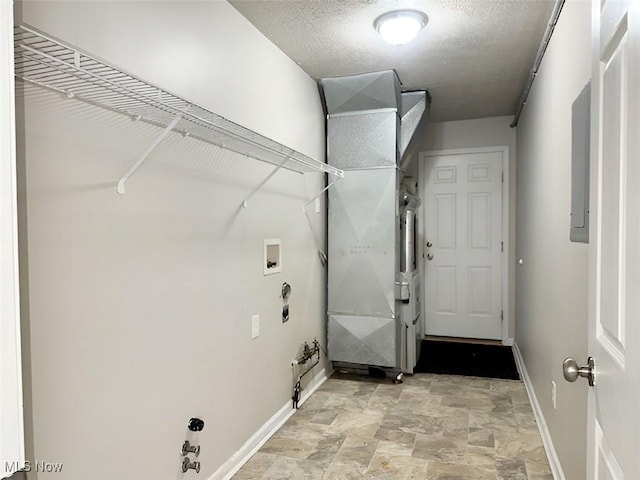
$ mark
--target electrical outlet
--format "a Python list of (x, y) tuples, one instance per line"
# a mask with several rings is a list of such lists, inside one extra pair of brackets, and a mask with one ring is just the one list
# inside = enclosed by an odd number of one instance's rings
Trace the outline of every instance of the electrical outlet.
[(320, 213), (321, 203), (320, 198), (316, 198), (315, 203), (315, 213), (318, 214)]
[(252, 316), (251, 321), (251, 339), (256, 339), (259, 335), (259, 320), (260, 318), (258, 314)]
[(557, 392), (556, 383), (553, 381), (551, 381), (552, 386), (551, 391), (551, 398), (554, 411), (556, 408), (557, 410)]

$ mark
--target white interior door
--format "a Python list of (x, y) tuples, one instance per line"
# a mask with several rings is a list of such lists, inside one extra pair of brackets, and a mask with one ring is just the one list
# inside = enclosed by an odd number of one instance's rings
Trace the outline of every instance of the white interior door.
[(5, 477), (24, 464), (24, 444), (23, 433), (20, 335), (18, 281), (16, 184), (15, 165), (15, 135), (13, 45), (13, 2), (9, 0), (0, 0), (0, 479)]
[(503, 151), (489, 151), (437, 155), (425, 157), (424, 225), (425, 317), (425, 334), (430, 335), (502, 340), (502, 201)]
[(640, 0), (593, 0), (593, 41), (592, 140), (592, 215), (596, 217), (591, 229), (590, 267), (589, 350), (596, 363), (596, 386), (591, 390), (589, 403), (588, 476), (590, 480), (640, 480), (640, 188)]

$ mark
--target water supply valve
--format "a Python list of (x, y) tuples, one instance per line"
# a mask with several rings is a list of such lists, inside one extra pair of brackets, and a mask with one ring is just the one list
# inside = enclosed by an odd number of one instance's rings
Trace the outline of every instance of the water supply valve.
[(185, 473), (190, 469), (195, 470), (196, 474), (200, 472), (200, 462), (198, 461), (191, 462), (188, 457), (184, 457), (182, 463), (182, 472)]
[(200, 446), (198, 445), (191, 445), (191, 444), (187, 439), (183, 444), (181, 451), (181, 452), (183, 456), (187, 456), (189, 453), (193, 453), (196, 457), (198, 457), (200, 452)]

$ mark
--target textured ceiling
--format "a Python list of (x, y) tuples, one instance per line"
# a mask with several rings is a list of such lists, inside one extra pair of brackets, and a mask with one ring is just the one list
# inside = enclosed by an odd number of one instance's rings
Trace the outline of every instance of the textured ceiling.
[[(235, 0), (229, 0), (234, 7), (310, 75), (316, 79), (391, 69), (396, 69), (405, 90), (428, 89), (433, 96), (431, 121), (446, 121), (514, 114), (554, 5), (551, 0)], [(373, 20), (384, 12), (400, 8), (418, 9), (429, 15), (429, 23), (413, 42), (403, 46), (387, 45), (373, 28)]]

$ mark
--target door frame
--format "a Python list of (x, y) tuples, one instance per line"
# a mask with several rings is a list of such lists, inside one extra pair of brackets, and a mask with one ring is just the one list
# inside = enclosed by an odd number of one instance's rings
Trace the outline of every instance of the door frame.
[[(510, 279), (509, 270), (510, 249), (509, 234), (510, 230), (509, 199), (510, 192), (509, 155), (509, 148), (506, 144), (501, 146), (435, 150), (419, 152), (418, 175), (418, 183), (419, 193), (422, 198), (426, 184), (425, 167), (430, 158), (442, 156), (481, 153), (502, 153), (503, 178), (502, 187), (502, 239), (504, 246), (501, 268), (502, 274), (502, 309), (503, 313), (502, 326), (502, 344), (508, 346), (513, 346), (515, 332), (509, 332), (510, 318), (509, 309), (510, 305), (509, 290)], [(424, 213), (424, 197), (420, 208), (419, 237), (420, 239), (418, 253), (420, 257), (421, 280), (423, 284), (423, 292), (426, 287), (424, 249), (425, 228)], [(425, 307), (426, 301), (422, 301), (421, 306), (421, 311), (423, 326), (426, 332), (426, 316)]]
[(13, 2), (9, 0), (0, 0), (0, 83), (0, 255), (0, 425), (0, 471), (4, 470), (5, 462), (18, 462), (21, 468), (25, 462), (21, 360), (20, 309), (19, 296), (18, 257), (16, 165), (13, 30)]

